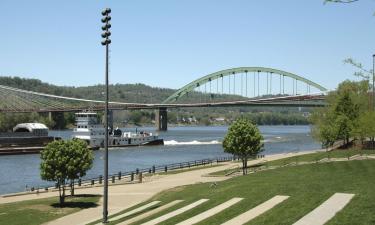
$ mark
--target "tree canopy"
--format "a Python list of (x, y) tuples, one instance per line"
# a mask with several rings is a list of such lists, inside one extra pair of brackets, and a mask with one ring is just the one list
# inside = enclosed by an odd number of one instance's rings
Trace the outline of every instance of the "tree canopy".
[(351, 139), (357, 139), (364, 140), (368, 138), (372, 139), (373, 135), (372, 128), (370, 128), (374, 122), (371, 121), (374, 113), (371, 108), (371, 103), (368, 80), (367, 80), (357, 82), (351, 81), (345, 81), (340, 84), (337, 90), (330, 92), (326, 98), (328, 106), (324, 108), (315, 110), (311, 119), (313, 123), (313, 136), (317, 139), (321, 141), (323, 147), (330, 147), (337, 141), (341, 140), (347, 145)]
[(243, 165), (243, 174), (246, 174), (247, 170), (247, 162), (248, 158), (254, 157), (260, 153), (263, 149), (263, 137), (260, 132), (257, 126), (252, 123), (249, 119), (243, 118), (238, 119), (229, 127), (228, 132), (224, 138), (223, 143), (223, 147), (225, 152), (230, 153), (241, 158)]
[(41, 153), (41, 158), (40, 171), (42, 180), (52, 181), (56, 182), (59, 188), (60, 204), (64, 204), (65, 192), (65, 185), (68, 180), (73, 180), (85, 176), (87, 171), (92, 167), (93, 163), (93, 156), (92, 151), (87, 148), (86, 142), (76, 139), (67, 141), (61, 140), (50, 142)]

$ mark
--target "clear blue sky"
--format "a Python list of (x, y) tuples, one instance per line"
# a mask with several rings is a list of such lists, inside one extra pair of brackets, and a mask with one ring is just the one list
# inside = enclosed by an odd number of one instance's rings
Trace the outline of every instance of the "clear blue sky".
[(276, 68), (304, 76), (331, 89), (344, 79), (354, 79), (352, 66), (343, 64), (343, 58), (352, 57), (371, 69), (372, 65), (372, 55), (375, 51), (375, 0), (364, 0), (351, 4), (323, 4), (323, 0), (216, 0), (100, 1), (83, 0), (79, 1), (38, 1), (0, 0), (0, 25), (1, 29), (0, 42), (0, 75), (33, 78), (59, 85), (87, 86), (104, 82), (104, 47), (100, 46), (101, 36), (101, 10), (105, 7), (112, 7), (112, 34), (110, 83), (144, 83), (152, 86), (178, 88), (193, 80), (209, 73), (224, 69), (241, 66), (260, 66)]

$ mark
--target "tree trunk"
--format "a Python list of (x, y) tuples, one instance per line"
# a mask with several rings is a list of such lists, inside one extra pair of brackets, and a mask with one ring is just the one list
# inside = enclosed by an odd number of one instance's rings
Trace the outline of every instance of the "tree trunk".
[(242, 158), (242, 162), (243, 166), (242, 165), (243, 175), (245, 175), (246, 166), (245, 165), (245, 160), (246, 159)]
[(64, 196), (62, 195), (60, 195), (59, 198), (60, 207), (64, 205)]
[(245, 158), (245, 174), (248, 174), (248, 168), (247, 163), (248, 165), (248, 160), (249, 159)]
[(62, 196), (61, 189), (61, 185), (62, 184), (58, 183), (59, 195), (59, 199), (60, 207), (62, 204)]
[(60, 196), (60, 206), (64, 205), (65, 201), (65, 182), (62, 182), (62, 194)]
[(71, 196), (74, 196), (74, 180), (75, 179), (71, 180), (70, 184), (70, 188)]

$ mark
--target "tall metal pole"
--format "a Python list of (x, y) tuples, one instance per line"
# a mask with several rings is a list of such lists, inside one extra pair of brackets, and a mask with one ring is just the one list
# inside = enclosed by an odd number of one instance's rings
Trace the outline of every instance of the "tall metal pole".
[(102, 36), (104, 39), (101, 44), (106, 46), (105, 73), (105, 119), (104, 117), (105, 123), (105, 141), (104, 145), (105, 149), (104, 160), (104, 180), (103, 203), (103, 223), (108, 223), (108, 141), (109, 135), (108, 130), (109, 132), (108, 119), (108, 111), (109, 93), (109, 89), (108, 85), (109, 81), (108, 75), (109, 71), (109, 45), (112, 41), (108, 38), (111, 34), (109, 30), (110, 26), (109, 22), (112, 18), (108, 15), (112, 12), (110, 8), (107, 8), (101, 12), (103, 16), (102, 21), (105, 25), (102, 28), (103, 32)]
[(374, 81), (375, 77), (375, 54), (373, 54), (373, 69), (372, 73), (373, 77), (372, 78), (372, 105), (373, 105), (372, 109), (374, 112), (375, 108), (375, 94), (374, 89), (375, 79)]
[(109, 91), (108, 84), (108, 51), (109, 47), (107, 43), (106, 46), (106, 55), (105, 84), (106, 88), (105, 93), (105, 144), (104, 165), (104, 188), (103, 209), (103, 223), (107, 223), (108, 217), (108, 137), (109, 139), (108, 132), (108, 108), (109, 94), (108, 89)]

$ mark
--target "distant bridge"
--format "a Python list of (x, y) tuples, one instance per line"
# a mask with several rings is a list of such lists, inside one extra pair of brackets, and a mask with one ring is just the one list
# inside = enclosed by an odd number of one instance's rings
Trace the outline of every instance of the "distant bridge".
[[(141, 103), (109, 102), (109, 109), (114, 110), (137, 109), (158, 109), (156, 121), (159, 130), (167, 130), (167, 108), (206, 107), (260, 106), (295, 107), (320, 107), (326, 104), (324, 100), (327, 89), (316, 83), (298, 75), (280, 70), (261, 67), (240, 67), (220, 71), (204, 76), (186, 85), (177, 91), (161, 103)], [(0, 85), (0, 112), (66, 112), (88, 110), (99, 111), (104, 110), (105, 101), (60, 96), (24, 90), (6, 86)]]
[[(325, 92), (328, 90), (320, 85), (312, 81), (298, 75), (280, 70), (262, 67), (240, 67), (236, 68), (233, 68), (212, 73), (198, 79), (186, 85), (162, 102), (165, 103), (172, 103), (177, 101), (192, 92), (202, 92), (206, 93), (209, 87), (209, 93), (233, 95), (257, 98), (263, 95), (284, 95), (288, 93), (290, 95), (298, 95), (298, 93), (307, 95), (311, 93), (311, 88), (315, 88), (318, 92)], [(298, 89), (298, 82), (306, 86), (305, 90)], [(288, 84), (285, 80), (286, 78), (293, 83)], [(263, 84), (265, 80), (266, 85)]]

